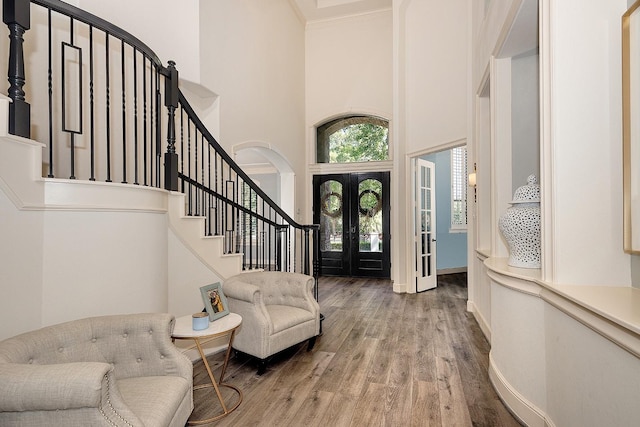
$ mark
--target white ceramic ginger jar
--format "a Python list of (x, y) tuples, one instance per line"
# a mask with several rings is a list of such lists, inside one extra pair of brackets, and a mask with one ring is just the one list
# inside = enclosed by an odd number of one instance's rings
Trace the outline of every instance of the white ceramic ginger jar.
[(516, 190), (510, 207), (499, 219), (499, 228), (509, 247), (509, 255), (508, 265), (523, 268), (541, 268), (541, 237), (540, 188), (535, 175), (530, 175), (527, 180), (527, 185), (520, 187)]

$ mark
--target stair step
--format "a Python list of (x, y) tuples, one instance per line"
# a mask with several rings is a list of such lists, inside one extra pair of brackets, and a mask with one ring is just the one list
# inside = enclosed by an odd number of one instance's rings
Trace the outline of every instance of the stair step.
[(205, 235), (205, 226), (207, 218), (205, 216), (193, 215), (186, 215), (185, 195), (181, 193), (171, 193), (169, 204), (169, 216), (172, 227), (179, 236), (183, 242), (187, 246), (222, 279), (239, 273), (242, 269), (242, 254), (232, 253), (224, 253), (224, 235)]

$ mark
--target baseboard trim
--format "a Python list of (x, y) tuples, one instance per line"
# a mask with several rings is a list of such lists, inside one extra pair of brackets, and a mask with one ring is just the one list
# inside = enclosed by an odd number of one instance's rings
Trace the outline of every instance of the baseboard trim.
[(554, 423), (549, 420), (544, 412), (526, 399), (516, 390), (512, 387), (496, 366), (490, 351), (489, 358), (489, 378), (497, 394), (508, 409), (520, 422), (529, 427), (554, 427)]
[(406, 293), (408, 292), (407, 285), (406, 283), (401, 284), (394, 281), (392, 287), (393, 285), (393, 289), (394, 293)]
[(451, 274), (460, 273), (466, 273), (467, 271), (467, 267), (454, 267), (456, 268), (438, 269), (436, 272), (437, 275)]
[(491, 330), (490, 326), (479, 310), (478, 310), (473, 301), (467, 300), (467, 311), (472, 313), (485, 337), (491, 345)]

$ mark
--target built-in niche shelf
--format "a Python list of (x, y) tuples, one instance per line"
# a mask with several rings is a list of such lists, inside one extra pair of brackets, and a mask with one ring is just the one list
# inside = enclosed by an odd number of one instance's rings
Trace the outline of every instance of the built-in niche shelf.
[(520, 8), (498, 54), (491, 59), (487, 72), (477, 91), (476, 104), (476, 149), (474, 153), (474, 162), (477, 166), (477, 192), (476, 213), (478, 221), (476, 248), (489, 249), (490, 256), (503, 257), (508, 255), (508, 248), (498, 229), (498, 220), (510, 205), (514, 191), (527, 183), (527, 177), (532, 174), (541, 180), (540, 155), (540, 85), (538, 35), (538, 14), (537, 1), (525, 0)]
[(539, 269), (514, 268), (508, 265), (507, 258), (488, 257), (484, 260), (484, 264), (493, 283), (521, 293), (538, 296), (540, 298), (636, 356), (640, 358), (640, 289), (624, 286), (594, 286), (562, 285), (544, 282)]

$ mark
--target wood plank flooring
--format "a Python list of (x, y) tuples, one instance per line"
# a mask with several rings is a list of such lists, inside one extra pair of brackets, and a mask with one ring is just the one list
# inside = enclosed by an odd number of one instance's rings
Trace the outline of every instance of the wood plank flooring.
[[(256, 376), (257, 369), (254, 360), (231, 356), (225, 381), (240, 388), (244, 395), (243, 401), (236, 411), (210, 425), (221, 426), (351, 426), (515, 426), (519, 425), (500, 401), (489, 382), (487, 373), (489, 346), (472, 315), (466, 312), (466, 273), (439, 276), (439, 288), (419, 294), (394, 294), (389, 280), (345, 278), (320, 278), (319, 297), (322, 312), (325, 316), (322, 335), (310, 353), (305, 343), (273, 358), (264, 375)], [(191, 419), (201, 419), (213, 416), (221, 410), (211, 388), (194, 392), (195, 409)], [(194, 364), (194, 380), (196, 384), (207, 382), (207, 377), (201, 361)], [(207, 358), (218, 378), (223, 355), (219, 354)], [(234, 392), (223, 388), (223, 393), (230, 406), (236, 399)]]

